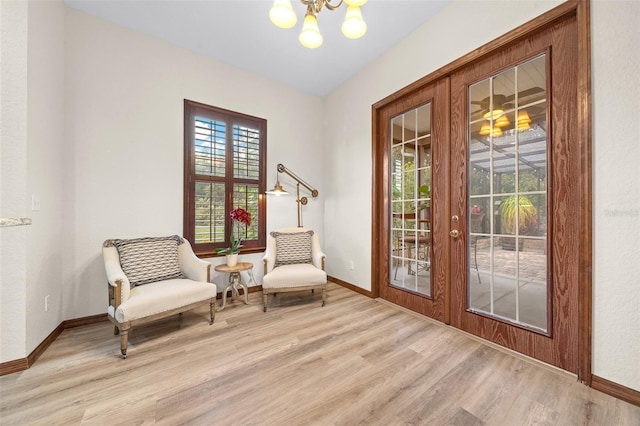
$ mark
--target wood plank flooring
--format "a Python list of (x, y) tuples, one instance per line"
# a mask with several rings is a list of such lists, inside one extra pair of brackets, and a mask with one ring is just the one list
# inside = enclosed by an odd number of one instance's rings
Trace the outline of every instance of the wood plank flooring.
[(321, 294), (284, 293), (270, 300), (269, 312), (263, 314), (258, 293), (251, 294), (251, 306), (236, 300), (216, 315), (215, 324), (208, 325), (206, 308), (132, 329), (127, 360), (119, 358), (119, 339), (108, 322), (65, 330), (31, 369), (0, 378), (0, 425), (57, 424), (268, 425), (534, 425), (640, 425), (640, 408), (581, 385), (572, 377), (535, 364), (492, 347), (451, 328), (330, 283), (326, 307), (321, 308)]

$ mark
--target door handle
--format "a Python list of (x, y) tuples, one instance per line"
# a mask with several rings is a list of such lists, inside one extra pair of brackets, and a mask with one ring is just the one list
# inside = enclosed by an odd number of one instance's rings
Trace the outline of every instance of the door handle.
[(449, 232), (450, 236), (454, 238), (458, 238), (460, 234), (459, 230), (455, 229), (454, 229)]

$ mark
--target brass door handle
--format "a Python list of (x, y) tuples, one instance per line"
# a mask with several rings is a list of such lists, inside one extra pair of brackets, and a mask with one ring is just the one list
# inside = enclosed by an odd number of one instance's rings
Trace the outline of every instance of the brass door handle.
[(459, 230), (455, 229), (454, 229), (449, 232), (450, 236), (454, 238), (458, 238), (460, 234)]

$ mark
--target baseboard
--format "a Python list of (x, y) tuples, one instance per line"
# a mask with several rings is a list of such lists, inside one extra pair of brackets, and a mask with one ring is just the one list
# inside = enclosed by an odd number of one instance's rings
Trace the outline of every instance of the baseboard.
[(105, 313), (96, 315), (63, 321), (25, 358), (0, 363), (0, 376), (6, 375), (26, 370), (31, 367), (46, 350), (59, 336), (64, 330), (76, 327), (107, 321), (109, 319)]
[(629, 403), (640, 407), (640, 391), (635, 390), (622, 385), (594, 375), (592, 375), (592, 380), (591, 387), (596, 390), (600, 391), (607, 394)]
[(2, 376), (18, 372), (23, 371), (29, 368), (28, 360), (29, 359), (25, 358), (18, 359), (6, 362), (0, 363), (0, 376)]
[(361, 288), (345, 281), (339, 279), (332, 276), (328, 276), (327, 278), (328, 280), (357, 293), (364, 295), (368, 297), (372, 298), (374, 297), (372, 292)]
[(108, 317), (106, 313), (102, 314), (99, 314), (91, 316), (68, 320), (63, 321), (63, 327), (65, 330), (81, 326), (93, 324), (108, 321)]
[(64, 322), (62, 322), (29, 354), (27, 358), (28, 362), (27, 368), (33, 365), (35, 362), (45, 351), (57, 338), (61, 334), (64, 329)]

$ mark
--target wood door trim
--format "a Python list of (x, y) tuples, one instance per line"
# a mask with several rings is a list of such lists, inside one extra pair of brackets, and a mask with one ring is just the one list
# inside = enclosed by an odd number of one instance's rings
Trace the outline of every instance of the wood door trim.
[(572, 15), (576, 16), (578, 28), (578, 70), (577, 77), (578, 99), (578, 132), (577, 137), (580, 160), (580, 224), (579, 256), (580, 262), (578, 298), (578, 379), (590, 386), (592, 378), (592, 260), (592, 130), (591, 91), (590, 0), (569, 0), (500, 37), (423, 77), (372, 105), (372, 227), (372, 293), (374, 297), (379, 297), (380, 275), (381, 267), (374, 258), (381, 248), (380, 236), (385, 232), (378, 213), (383, 205), (385, 196), (382, 192), (382, 182), (379, 178), (381, 165), (376, 160), (381, 154), (375, 141), (379, 138), (380, 120), (380, 112), (383, 107), (418, 90), (422, 87), (450, 75), (460, 69), (548, 27), (555, 22)]
[(578, 42), (578, 69), (577, 82), (578, 130), (577, 137), (579, 145), (580, 167), (580, 194), (579, 198), (580, 206), (579, 269), (578, 276), (579, 282), (578, 297), (578, 379), (591, 387), (592, 379), (592, 270), (593, 256), (592, 249), (593, 245), (592, 226), (593, 222), (592, 213), (592, 130), (591, 99), (591, 43), (590, 2), (586, 0), (578, 3), (577, 8)]

